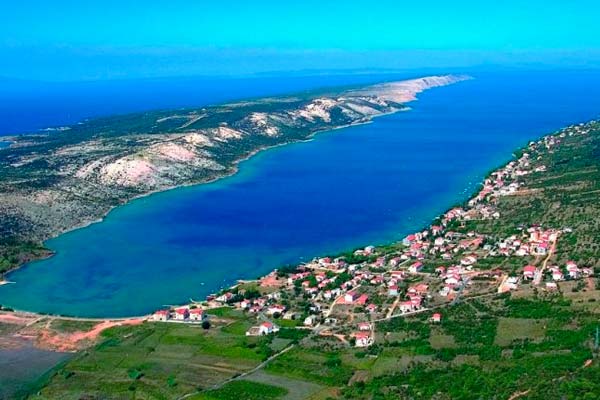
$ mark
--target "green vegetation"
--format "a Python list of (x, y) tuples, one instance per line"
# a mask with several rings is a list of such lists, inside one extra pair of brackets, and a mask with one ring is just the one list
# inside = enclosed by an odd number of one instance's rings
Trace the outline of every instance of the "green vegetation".
[(287, 389), (281, 387), (243, 380), (229, 382), (219, 389), (210, 391), (191, 398), (198, 400), (260, 400), (279, 399), (288, 393)]
[(147, 323), (142, 325), (113, 328), (102, 333), (103, 339), (95, 348), (82, 352), (50, 377), (48, 385), (34, 398), (47, 399), (77, 399), (87, 396), (100, 396), (104, 398), (118, 398), (134, 396), (138, 398), (172, 398), (211, 386), (251, 368), (266, 358), (271, 351), (268, 346), (268, 338), (248, 338), (237, 332), (230, 333), (224, 328), (205, 330), (197, 326), (167, 323)]

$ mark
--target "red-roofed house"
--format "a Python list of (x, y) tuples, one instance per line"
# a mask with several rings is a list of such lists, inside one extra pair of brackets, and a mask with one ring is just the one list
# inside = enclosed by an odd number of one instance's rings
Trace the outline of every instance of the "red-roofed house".
[(153, 320), (156, 321), (167, 321), (170, 317), (170, 315), (169, 310), (157, 310), (153, 315)]
[(259, 327), (259, 334), (262, 335), (267, 335), (278, 331), (279, 329), (278, 327), (270, 322), (263, 322)]
[(423, 267), (423, 263), (418, 261), (414, 263), (409, 267), (409, 271), (412, 273), (416, 273), (421, 271)]
[(352, 335), (355, 339), (355, 347), (367, 347), (373, 344), (373, 339), (371, 336), (370, 332), (366, 332), (362, 331), (364, 332), (356, 332)]
[(179, 321), (187, 320), (189, 317), (189, 310), (186, 308), (179, 308), (175, 310), (175, 320), (181, 320)]
[(355, 304), (360, 305), (364, 305), (367, 303), (368, 299), (368, 295), (364, 294), (362, 294), (355, 300)]
[(524, 279), (533, 279), (536, 273), (537, 269), (536, 267), (531, 265), (528, 265), (523, 268), (523, 275)]
[(189, 314), (190, 321), (191, 320), (198, 321), (202, 321), (206, 318), (206, 314), (204, 313), (203, 309), (199, 308), (194, 308), (196, 309), (190, 309)]

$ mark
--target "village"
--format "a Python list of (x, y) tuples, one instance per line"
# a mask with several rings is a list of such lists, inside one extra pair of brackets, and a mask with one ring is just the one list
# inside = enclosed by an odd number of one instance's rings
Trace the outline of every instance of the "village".
[(550, 151), (567, 135), (585, 135), (590, 131), (589, 125), (581, 124), (565, 128), (556, 135), (550, 135), (530, 143), (517, 158), (491, 174), (484, 180), (481, 190), (462, 207), (454, 207), (438, 218), (427, 229), (407, 235), (400, 243), (382, 247), (368, 246), (342, 256), (316, 258), (307, 263), (274, 271), (248, 286), (247, 282), (222, 291), (201, 303), (156, 311), (151, 319), (157, 322), (194, 323), (209, 326), (207, 316), (212, 308), (230, 306), (256, 316), (257, 325), (245, 332), (249, 336), (268, 335), (277, 332), (282, 325), (308, 330), (317, 335), (335, 337), (346, 346), (369, 347), (375, 343), (375, 322), (420, 313), (429, 313), (431, 324), (440, 323), (444, 317), (444, 307), (458, 303), (461, 299), (505, 293), (527, 287), (549, 292), (559, 291), (561, 282), (586, 279), (594, 274), (594, 268), (569, 260), (559, 263), (554, 256), (560, 240), (571, 232), (570, 227), (519, 226), (504, 237), (501, 232), (485, 234), (469, 229), (470, 222), (485, 220), (498, 221), (503, 217), (494, 205), (501, 196), (518, 196), (523, 190), (521, 179), (526, 175), (544, 172), (546, 167), (539, 162), (541, 152)]

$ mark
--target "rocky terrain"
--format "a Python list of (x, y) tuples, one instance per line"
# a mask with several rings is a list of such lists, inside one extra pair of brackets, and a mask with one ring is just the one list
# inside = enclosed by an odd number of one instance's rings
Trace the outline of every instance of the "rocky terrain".
[(178, 186), (206, 182), (233, 173), (238, 161), (261, 149), (289, 142), (307, 139), (316, 132), (352, 124), (368, 122), (372, 117), (405, 109), (404, 102), (414, 100), (420, 91), (469, 79), (465, 76), (446, 75), (426, 77), (347, 90), (312, 93), (299, 96), (260, 99), (204, 108), (149, 112), (88, 120), (70, 127), (10, 138), (11, 146), (0, 150), (0, 273), (15, 267), (28, 260), (49, 254), (42, 246), (42, 241), (71, 229), (88, 224), (104, 216), (111, 208), (142, 195)]

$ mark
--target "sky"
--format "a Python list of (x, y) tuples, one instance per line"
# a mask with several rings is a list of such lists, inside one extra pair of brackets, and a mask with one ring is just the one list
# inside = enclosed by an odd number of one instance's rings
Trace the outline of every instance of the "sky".
[(596, 22), (600, 11), (600, 2), (588, 0), (421, 1), (381, 0), (358, 1), (346, 0), (261, 1), (147, 0), (143, 1), (113, 0), (94, 1), (40, 0), (0, 0), (0, 77), (52, 81), (139, 78), (164, 76), (217, 75), (240, 75), (279, 71), (320, 70), (449, 68), (493, 66), (555, 68), (559, 67), (600, 68), (600, 25)]

